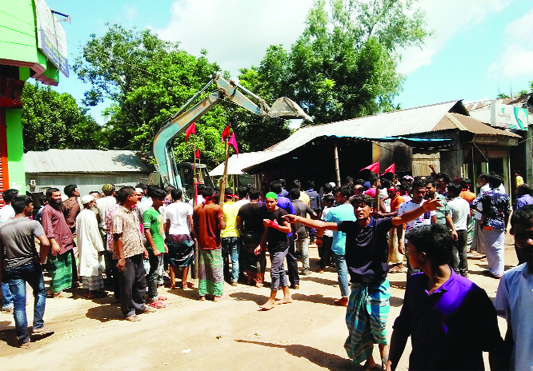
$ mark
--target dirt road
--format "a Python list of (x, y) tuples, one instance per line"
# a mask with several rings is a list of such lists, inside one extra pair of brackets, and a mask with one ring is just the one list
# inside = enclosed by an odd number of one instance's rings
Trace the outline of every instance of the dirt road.
[[(336, 272), (329, 270), (322, 274), (314, 273), (301, 279), (300, 290), (292, 291), (294, 303), (281, 305), (268, 312), (258, 312), (258, 304), (265, 302), (269, 293), (268, 287), (260, 289), (240, 284), (236, 287), (224, 286), (229, 299), (220, 303), (198, 301), (197, 291), (160, 289), (160, 294), (168, 297), (168, 307), (153, 314), (142, 315), (142, 323), (123, 322), (119, 308), (112, 303), (112, 297), (90, 300), (83, 298), (81, 290), (74, 290), (57, 299), (47, 299), (45, 318), (46, 325), (54, 329), (56, 333), (50, 337), (31, 343), (31, 350), (16, 349), (13, 315), (0, 313), (0, 370), (124, 370), (176, 369), (223, 370), (353, 370), (354, 366), (346, 357), (343, 347), (347, 332), (344, 320), (345, 308), (334, 306), (332, 301), (339, 296)], [(404, 296), (405, 273), (388, 275), (392, 286), (391, 309), (388, 325), (390, 338), (393, 321), (399, 313)], [(495, 296), (498, 280), (482, 275), (487, 266), (486, 260), (469, 260), (470, 278), (485, 289), (491, 298)], [(506, 236), (506, 266), (516, 266), (516, 260), (511, 237)], [(407, 370), (409, 349), (408, 344), (398, 369)], [(312, 267), (317, 265), (317, 249), (311, 247)], [(33, 298), (28, 298), (28, 317), (31, 324)], [(504, 335), (506, 329), (505, 320), (500, 319), (500, 329)]]

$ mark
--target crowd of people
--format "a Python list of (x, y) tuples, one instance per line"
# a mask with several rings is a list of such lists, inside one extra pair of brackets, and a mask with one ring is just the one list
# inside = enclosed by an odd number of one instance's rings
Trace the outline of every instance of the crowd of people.
[[(528, 369), (533, 366), (533, 329), (525, 311), (533, 301), (533, 189), (523, 182), (516, 187), (510, 233), (514, 234), (519, 266), (504, 273), (504, 238), (511, 213), (511, 201), (498, 174), (481, 174), (477, 180), (480, 192), (473, 194), (470, 179), (450, 177), (431, 168), (432, 174), (426, 177), (378, 177), (373, 174), (366, 180), (348, 177), (341, 187), (329, 182), (316, 190), (314, 181), (308, 181), (305, 189), (297, 179), (288, 186), (284, 179), (273, 181), (262, 190), (238, 186), (236, 194), (227, 187), (221, 204), (216, 190), (199, 184), (196, 199), (185, 203), (181, 189), (141, 185), (116, 189), (111, 183), (81, 198), (76, 184), (65, 186), (63, 195), (58, 188), (47, 189), (43, 206), (35, 213), (32, 198), (18, 195), (17, 190), (5, 190), (2, 195), (6, 204), (0, 211), (0, 228), (3, 311), (14, 311), (17, 337), (21, 347), (28, 347), (30, 336), (26, 315), (26, 282), (31, 286), (36, 299), (32, 336), (45, 336), (54, 332), (43, 325), (45, 299), (57, 297), (64, 291), (79, 284), (89, 299), (107, 296), (106, 288), (110, 287), (126, 321), (139, 322), (142, 315), (166, 308), (165, 297), (158, 294), (158, 288), (168, 279), (171, 289), (192, 290), (194, 285), (188, 280), (191, 264), (196, 264), (199, 300), (224, 301), (224, 281), (233, 286), (239, 283), (264, 287), (268, 255), (270, 262), (270, 294), (259, 309), (264, 311), (292, 302), (291, 291), (300, 288), (300, 277), (332, 267), (337, 271), (340, 295), (334, 304), (347, 307), (346, 320), (349, 334), (344, 347), (355, 364), (395, 370), (409, 336), (412, 342), (410, 369), (484, 369), (482, 351), (490, 352), (492, 369)], [(386, 332), (391, 288), (386, 275), (391, 272), (406, 272), (407, 285), (403, 305), (389, 343)], [(484, 290), (468, 279), (468, 254), (487, 258), (489, 276), (501, 279), (494, 306)], [(504, 341), (500, 335), (496, 318), (497, 312), (508, 320), (509, 328)], [(311, 266), (308, 247), (316, 242), (320, 258), (316, 267)], [(51, 283), (45, 288), (41, 264), (45, 264)], [(376, 362), (372, 356), (374, 345), (378, 345), (382, 362)]]

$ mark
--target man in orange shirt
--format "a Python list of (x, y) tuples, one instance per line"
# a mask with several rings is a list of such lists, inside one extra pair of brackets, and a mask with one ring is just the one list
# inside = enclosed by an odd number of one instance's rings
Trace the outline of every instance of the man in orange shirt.
[[(399, 243), (398, 236), (396, 228), (392, 228), (389, 232), (388, 247), (389, 245), (389, 255), (390, 273), (400, 273), (403, 268), (403, 264), (404, 256), (400, 253), (398, 249)], [(397, 216), (399, 206), (405, 202), (404, 198), (399, 195), (397, 188), (392, 187), (387, 189), (388, 196), (391, 200), (390, 207), (390, 213), (386, 214), (382, 214), (385, 216)]]
[(199, 246), (199, 257), (198, 270), (199, 282), (198, 289), (200, 300), (204, 301), (207, 294), (214, 296), (213, 300), (218, 301), (222, 300), (224, 282), (223, 265), (221, 242), (221, 230), (226, 229), (226, 225), (222, 207), (214, 203), (215, 193), (212, 188), (207, 187), (201, 192), (204, 199), (204, 203), (196, 206), (193, 213), (193, 223)]

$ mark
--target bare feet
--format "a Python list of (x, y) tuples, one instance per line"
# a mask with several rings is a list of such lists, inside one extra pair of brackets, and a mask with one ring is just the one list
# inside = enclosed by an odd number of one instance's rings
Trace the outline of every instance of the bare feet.
[(206, 300), (205, 296), (200, 296), (200, 301), (206, 301)]
[(335, 305), (347, 307), (348, 305), (348, 299), (347, 297), (343, 297), (340, 299), (334, 300), (334, 303)]
[(366, 370), (370, 370), (375, 369), (377, 365), (374, 360), (372, 355), (371, 357), (367, 359), (367, 360), (363, 366), (364, 369)]
[(221, 296), (214, 296), (213, 301), (216, 302), (220, 302), (226, 300), (227, 298), (227, 297), (223, 295)]
[(276, 301), (276, 304), (288, 304), (292, 303), (292, 298), (290, 297), (285, 297)]
[(269, 299), (266, 303), (260, 306), (260, 310), (265, 311), (271, 310), (272, 309), (276, 306), (276, 302), (273, 300)]
[(174, 283), (170, 285), (169, 289), (171, 290), (176, 288), (175, 283)]

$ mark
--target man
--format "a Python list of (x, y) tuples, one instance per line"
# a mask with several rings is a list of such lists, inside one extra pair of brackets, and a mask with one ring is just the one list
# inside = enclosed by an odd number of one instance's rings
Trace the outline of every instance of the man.
[(223, 264), (220, 233), (226, 226), (222, 207), (214, 203), (216, 195), (212, 188), (206, 187), (202, 193), (204, 199), (204, 203), (196, 206), (193, 213), (193, 222), (195, 230), (195, 235), (198, 240), (199, 252), (199, 265), (198, 270), (199, 282), (198, 291), (201, 301), (206, 301), (206, 295), (212, 295), (215, 302), (223, 300), (223, 289), (224, 285), (223, 268)]
[[(435, 181), (431, 179), (431, 178), (427, 180), (426, 189), (427, 187), (427, 197), (431, 199), (439, 199), (442, 206), (441, 208), (437, 209), (436, 213), (437, 223), (448, 226), (452, 232), (453, 239), (457, 239), (457, 233), (455, 229), (453, 221), (451, 218), (447, 201), (448, 193), (448, 182), (446, 182), (447, 175), (442, 176), (439, 174), (441, 177), (439, 181)], [(440, 188), (443, 193), (439, 193), (436, 187), (437, 184), (440, 184)], [(443, 192), (442, 184), (445, 184), (445, 189)]]
[[(15, 216), (15, 212), (11, 204), (13, 199), (18, 196), (18, 190), (14, 189), (9, 189), (3, 192), (2, 196), (4, 200), (5, 204), (0, 210), (0, 223), (2, 223), (13, 218)], [(8, 313), (12, 313), (14, 309), (14, 305), (13, 298), (9, 289), (9, 285), (7, 283), (1, 282), (2, 300), (2, 311)]]
[(277, 196), (274, 192), (270, 192), (265, 195), (265, 200), (267, 211), (264, 212), (263, 218), (263, 223), (265, 230), (259, 250), (260, 252), (268, 247), (271, 261), (271, 291), (270, 296), (266, 303), (260, 306), (261, 310), (267, 311), (275, 307), (279, 303), (276, 303), (276, 294), (281, 286), (283, 293), (283, 299), (280, 300), (279, 304), (287, 304), (292, 302), (285, 271), (283, 264), (284, 259), (288, 251), (289, 247), (288, 233), (291, 232), (291, 228), (287, 220), (283, 218), (287, 214), (284, 209), (280, 209), (277, 205)]
[(450, 264), (455, 271), (463, 277), (467, 277), (468, 273), (467, 248), (468, 227), (470, 220), (470, 204), (460, 196), (463, 187), (458, 183), (450, 183), (448, 186), (448, 195), (451, 199), (448, 203), (449, 214), (453, 222), (457, 234), (457, 238), (454, 243)]
[(516, 188), (515, 194), (516, 198), (516, 203), (514, 209), (515, 211), (526, 205), (533, 204), (533, 199), (532, 195), (533, 193), (533, 189), (527, 184), (522, 184)]
[[(449, 231), (441, 224), (417, 227), (408, 233), (408, 258), (412, 267), (423, 272), (412, 276), (407, 286), (403, 305), (400, 314), (394, 324), (394, 329), (391, 340), (390, 356), (387, 365), (387, 370), (395, 370), (409, 336), (411, 336), (412, 350), (409, 360), (409, 370), (485, 370), (483, 362), (483, 351), (493, 352), (499, 348), (502, 342), (497, 321), (496, 312), (492, 303), (485, 291), (466, 278), (460, 276), (447, 264), (451, 257), (453, 247), (453, 239)], [(457, 190), (456, 197), (461, 192)]]
[[(99, 229), (105, 246), (107, 244), (108, 236), (106, 222), (106, 218), (110, 210), (116, 206), (115, 189), (115, 185), (111, 184), (106, 184), (102, 187), (102, 191), (105, 196), (96, 200), (96, 206), (98, 210)], [(107, 281), (110, 283), (111, 279), (113, 275), (113, 268), (114, 264), (112, 260), (112, 253), (107, 249), (105, 249), (103, 257), (105, 262), (105, 269)]]
[[(206, 185), (202, 183), (201, 183), (197, 185), (197, 196), (196, 205), (198, 205), (203, 204), (205, 200), (204, 199), (202, 195), (203, 193), (203, 191), (206, 187)], [(194, 206), (194, 201), (192, 197), (190, 201), (189, 199), (189, 204), (192, 206)]]
[[(425, 197), (427, 191), (426, 182), (421, 179), (417, 179), (412, 184), (412, 200), (403, 203), (399, 206), (398, 213), (398, 217), (412, 210), (418, 209), (422, 204), (426, 202)], [(403, 226), (396, 226), (399, 243), (399, 251), (402, 255), (406, 253), (405, 246), (406, 242), (404, 238), (404, 228), (407, 231), (422, 225), (436, 224), (437, 222), (436, 212), (433, 211), (419, 215), (417, 218), (410, 221)], [(414, 272), (407, 261), (407, 266), (408, 268), (407, 275), (408, 280)], [(431, 198), (428, 200), (438, 200), (440, 205), (440, 198)]]
[[(317, 237), (316, 242), (319, 250), (319, 254), (320, 260), (318, 273), (324, 273), (326, 266), (331, 266), (332, 254), (331, 248), (333, 241), (333, 231), (329, 230), (325, 230), (321, 237)], [(329, 195), (324, 195), (322, 199), (324, 207), (320, 215), (320, 220), (325, 221), (326, 217), (333, 207), (334, 201), (334, 196), (327, 194)]]
[[(495, 278), (501, 278), (504, 271), (504, 239), (507, 225), (511, 209), (509, 197), (505, 194), (497, 191), (502, 182), (502, 178), (495, 174), (489, 176), (489, 183), (490, 189), (479, 196), (472, 202), (471, 207), (476, 210), (482, 212), (482, 227), (480, 231), (480, 239), (481, 243), (485, 248), (489, 270), (489, 274)], [(482, 204), (482, 210), (477, 206)]]
[(92, 191), (87, 194), (95, 198), (95, 200), (97, 200), (101, 198), (101, 194), (100, 192), (95, 190), (96, 191)]
[[(302, 254), (302, 260), (303, 268), (301, 272), (302, 275), (311, 275), (309, 259), (309, 236), (304, 225), (297, 223), (295, 225), (295, 250)], [(289, 195), (296, 215), (304, 217), (308, 214), (315, 218), (317, 217), (316, 213), (306, 204), (300, 200), (301, 191), (297, 188), (290, 189)]]
[(312, 180), (308, 180), (307, 185), (308, 189), (304, 192), (309, 196), (310, 202), (309, 206), (310, 206), (312, 210), (314, 210), (317, 214), (320, 209), (321, 200), (320, 199), (320, 195), (314, 190), (315, 186), (315, 182)]
[(12, 200), (16, 197), (18, 196), (19, 191), (16, 189), (8, 189), (2, 193), (2, 197), (4, 201), (5, 205), (0, 209), (0, 223), (2, 223), (13, 218), (15, 216), (15, 212), (12, 206), (11, 205)]
[(527, 205), (513, 213), (510, 233), (515, 237), (515, 244), (524, 258), (524, 263), (504, 273), (500, 282), (494, 303), (498, 314), (507, 320), (507, 333), (505, 337), (505, 342), (511, 351), (510, 365), (504, 365), (511, 370), (533, 370), (533, 321), (531, 321), (531, 308), (533, 308), (533, 205)]
[(103, 262), (103, 256), (104, 248), (101, 236), (99, 232), (96, 216), (92, 210), (96, 202), (93, 196), (87, 195), (81, 198), (83, 209), (78, 215), (76, 219), (77, 233), (77, 239), (80, 262), (79, 270), (82, 284), (82, 288), (86, 290), (85, 297), (89, 299), (98, 298), (108, 296), (104, 290), (103, 292), (104, 284), (102, 273), (104, 269)]
[[(333, 240), (331, 248), (337, 269), (339, 286), (341, 293), (341, 298), (334, 301), (334, 304), (347, 307), (348, 303), (349, 289), (348, 271), (345, 254), (346, 237), (345, 232), (333, 230)], [(330, 210), (324, 220), (327, 223), (338, 223), (346, 221), (356, 221), (353, 210), (353, 206), (350, 205), (349, 199), (351, 195), (350, 189), (346, 187), (341, 187), (335, 194), (335, 200), (338, 205)], [(322, 238), (323, 234), (323, 231), (318, 231), (317, 236)]]
[(253, 188), (248, 191), (250, 202), (239, 209), (238, 214), (238, 226), (242, 241), (242, 260), (244, 264), (247, 277), (247, 284), (259, 287), (263, 286), (266, 263), (265, 251), (255, 250), (259, 247), (264, 230), (263, 221), (263, 206), (259, 201), (260, 191)]
[(47, 295), (54, 298), (59, 296), (63, 290), (72, 287), (73, 283), (77, 278), (77, 271), (73, 251), (74, 242), (72, 233), (66, 221), (64, 213), (62, 211), (61, 192), (56, 188), (49, 188), (46, 192), (48, 203), (43, 210), (42, 215), (42, 225), (47, 237), (50, 241), (51, 249), (48, 261), (48, 271), (51, 277), (51, 281)]
[(248, 188), (243, 186), (239, 186), (238, 189), (238, 194), (239, 200), (235, 202), (235, 206), (240, 209), (242, 206), (250, 202), (248, 198)]
[[(389, 273), (398, 273), (402, 272), (403, 268), (403, 255), (399, 251), (400, 240), (398, 237), (398, 233), (396, 228), (392, 228), (389, 232), (389, 237), (388, 241), (389, 249), (389, 263), (391, 266)], [(391, 201), (390, 204), (390, 214), (386, 214), (383, 216), (391, 216), (393, 217), (398, 215), (398, 210), (401, 204), (403, 204), (405, 201), (403, 197), (399, 195), (397, 188), (392, 186), (387, 189), (388, 196)]]
[(147, 209), (143, 215), (143, 224), (145, 236), (147, 241), (146, 246), (148, 251), (149, 269), (147, 277), (148, 285), (148, 289), (147, 293), (148, 297), (147, 301), (151, 307), (159, 309), (166, 307), (160, 300), (157, 289), (160, 276), (160, 268), (162, 261), (162, 254), (168, 252), (165, 242), (164, 223), (164, 218), (160, 211), (167, 194), (163, 189), (157, 188), (150, 191), (152, 206)]
[(183, 195), (181, 190), (174, 188), (171, 192), (173, 203), (167, 206), (165, 213), (166, 222), (165, 225), (165, 230), (170, 266), (170, 274), (171, 282), (170, 289), (175, 289), (175, 284), (176, 274), (179, 268), (182, 268), (182, 289), (185, 290), (192, 288), (192, 283), (187, 283), (189, 268), (190, 264), (194, 261), (194, 254), (195, 242), (191, 232), (194, 230), (193, 223), (193, 207), (188, 203), (182, 202)]
[(378, 344), (382, 361), (386, 361), (388, 354), (388, 350), (386, 334), (386, 323), (390, 305), (390, 285), (387, 279), (388, 263), (388, 254), (387, 233), (393, 226), (397, 226), (415, 219), (421, 215), (432, 212), (440, 205), (438, 200), (431, 200), (424, 203), (419, 207), (405, 213), (400, 216), (376, 219), (371, 216), (373, 199), (367, 195), (360, 195), (352, 198), (352, 211), (357, 221), (343, 221), (339, 223), (316, 221), (288, 214), (285, 219), (292, 223), (299, 222), (318, 229), (329, 229), (346, 233), (346, 262), (351, 277), (352, 289), (347, 310), (346, 319), (349, 335), (345, 343), (345, 348), (349, 356), (356, 365), (366, 360), (364, 367), (370, 369), (377, 365), (372, 356), (373, 344)]
[[(288, 236), (289, 238), (289, 250), (286, 256), (288, 271), (288, 276), (291, 288), (295, 289), (299, 289), (298, 259), (294, 241), (295, 237), (293, 232), (291, 231)], [(294, 214), (295, 211), (291, 201), (287, 198), (282, 195), (283, 188), (282, 187), (282, 183), (279, 181), (273, 181), (270, 185), (270, 190), (277, 194), (277, 206), (282, 209), (286, 210), (290, 214)], [(285, 191), (287, 195), (287, 197), (289, 192)], [(266, 209), (266, 206), (263, 207)]]
[[(224, 263), (224, 276), (226, 280), (230, 282), (232, 286), (237, 286), (240, 269), (239, 264), (240, 246), (241, 244), (237, 221), (239, 206), (233, 201), (233, 193), (231, 189), (226, 188), (223, 208), (223, 212), (226, 226), (221, 232), (221, 237), (222, 251)], [(231, 261), (231, 273), (230, 270), (230, 259)]]
[[(17, 196), (12, 201), (12, 206), (16, 214), (13, 219), (7, 221), (0, 225), (0, 280), (7, 283), (13, 296), (14, 306), (14, 316), (16, 332), (19, 348), (30, 348), (30, 337), (26, 314), (26, 285), (30, 284), (35, 299), (34, 306), (33, 335), (42, 336), (52, 334), (52, 330), (44, 327), (43, 315), (45, 310), (46, 292), (41, 266), (45, 261), (50, 248), (50, 244), (40, 224), (29, 219), (33, 211), (32, 199), (27, 196)], [(40, 252), (36, 251), (35, 242), (36, 237), (40, 244)]]
[(148, 258), (148, 252), (144, 247), (139, 227), (139, 222), (135, 212), (131, 209), (138, 203), (138, 199), (135, 188), (127, 186), (121, 188), (117, 194), (117, 200), (120, 205), (113, 212), (113, 217), (111, 231), (114, 240), (113, 255), (113, 259), (117, 261), (116, 267), (119, 273), (120, 301), (121, 310), (126, 320), (132, 322), (139, 322), (142, 320), (137, 314), (156, 312), (156, 309), (145, 305), (144, 299), (146, 286), (145, 271), (143, 264), (143, 258)]
[(514, 170), (515, 181), (515, 185), (517, 188), (523, 184), (524, 184), (523, 176), (522, 178), (519, 170)]
[(80, 213), (81, 209), (78, 201), (78, 197), (81, 196), (76, 184), (71, 184), (64, 187), (64, 193), (69, 198), (62, 203), (61, 210), (65, 217), (66, 222), (71, 231), (72, 235), (75, 236), (76, 234), (76, 216)]
[(437, 193), (445, 197), (446, 199), (448, 196), (448, 192), (447, 187), (450, 182), (450, 176), (445, 173), (439, 173), (434, 176), (435, 181), (435, 185), (437, 189)]

